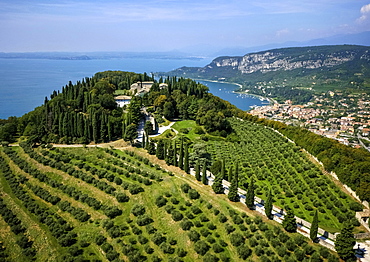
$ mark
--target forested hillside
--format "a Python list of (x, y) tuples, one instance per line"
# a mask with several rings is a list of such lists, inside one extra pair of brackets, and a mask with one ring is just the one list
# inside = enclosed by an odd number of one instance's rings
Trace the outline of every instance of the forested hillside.
[[(225, 136), (228, 129), (224, 116), (230, 116), (235, 108), (219, 98), (208, 93), (208, 88), (189, 79), (166, 78), (154, 83), (150, 93), (141, 97), (135, 96), (126, 110), (118, 107), (114, 99), (114, 92), (118, 90), (128, 90), (132, 84), (141, 81), (155, 80), (151, 77), (135, 73), (106, 71), (98, 73), (92, 78), (86, 78), (74, 84), (70, 83), (63, 88), (61, 92), (54, 91), (50, 98), (45, 98), (45, 104), (19, 118), (11, 118), (4, 121), (0, 128), (0, 140), (12, 142), (17, 135), (26, 136), (34, 142), (43, 143), (88, 143), (93, 142), (97, 143), (110, 141), (124, 137), (131, 141), (133, 131), (135, 131), (141, 118), (140, 108), (144, 105), (154, 106), (159, 116), (163, 116), (169, 119), (176, 117), (187, 119), (195, 119), (211, 131), (220, 131)], [(167, 84), (167, 88), (160, 90), (158, 85), (163, 82)]]

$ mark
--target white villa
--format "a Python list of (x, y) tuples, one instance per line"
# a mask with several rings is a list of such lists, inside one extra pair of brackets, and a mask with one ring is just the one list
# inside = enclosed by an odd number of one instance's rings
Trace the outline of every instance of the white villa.
[(120, 106), (118, 107), (123, 107), (125, 105), (131, 104), (130, 103), (132, 97), (131, 96), (127, 96), (121, 95), (120, 96), (116, 96), (115, 99), (116, 103)]

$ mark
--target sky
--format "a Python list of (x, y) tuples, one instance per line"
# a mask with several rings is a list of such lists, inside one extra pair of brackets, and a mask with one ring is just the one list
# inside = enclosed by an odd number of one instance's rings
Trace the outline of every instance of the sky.
[(243, 0), (112, 0), (96, 1), (58, 0), (0, 0), (0, 52), (76, 51), (80, 52), (101, 51), (133, 51), (137, 52), (148, 51), (191, 50), (198, 48), (206, 48), (249, 47), (291, 41), (304, 41), (341, 34), (349, 34), (370, 31), (370, 0)]

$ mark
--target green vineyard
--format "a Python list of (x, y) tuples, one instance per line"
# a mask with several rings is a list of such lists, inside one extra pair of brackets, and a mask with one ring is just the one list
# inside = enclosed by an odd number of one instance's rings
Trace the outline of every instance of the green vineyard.
[(269, 128), (246, 121), (235, 119), (229, 119), (238, 141), (207, 141), (207, 150), (215, 161), (217, 159), (225, 161), (226, 171), (234, 166), (235, 161), (239, 163), (239, 186), (246, 189), (252, 177), (255, 182), (255, 194), (264, 200), (271, 187), (275, 205), (285, 209), (288, 207), (293, 210), (297, 216), (311, 222), (316, 208), (319, 212), (321, 227), (330, 232), (338, 232), (343, 222), (350, 218), (356, 225), (355, 211), (362, 211), (362, 206), (340, 190), (336, 184), (308, 159), (307, 155), (296, 146), (278, 133)]
[[(139, 149), (126, 150), (92, 147), (60, 148), (33, 148), (23, 143), (20, 147), (2, 148), (0, 152), (0, 177), (1, 197), (0, 206), (1, 244), (0, 257), (2, 261), (213, 261), (338, 261), (337, 256), (326, 248), (313, 244), (298, 233), (288, 234), (276, 223), (256, 215), (240, 203), (231, 204), (224, 195), (215, 196), (210, 187), (202, 185), (191, 176), (177, 169), (171, 172), (165, 170), (163, 161), (156, 160)], [(235, 155), (232, 150), (240, 151), (245, 148), (244, 159), (248, 161), (248, 154), (257, 154), (247, 150), (247, 144), (254, 142), (244, 138), (237, 149), (227, 142), (217, 145), (209, 142), (210, 151), (217, 156), (218, 147), (227, 148), (221, 156), (227, 160), (231, 153), (240, 158), (241, 168), (246, 180), (252, 175), (256, 175), (259, 195), (263, 196), (267, 178), (272, 181), (271, 186), (278, 184), (278, 177), (286, 174), (281, 171), (271, 174), (274, 170), (257, 173), (245, 162), (241, 162), (242, 154)], [(280, 163), (282, 158), (278, 158), (276, 163), (285, 167), (290, 176), (286, 179), (294, 180), (294, 173), (301, 181), (306, 172), (316, 172), (315, 175), (321, 175), (293, 146), (283, 143), (278, 135), (270, 140), (276, 144), (273, 154), (288, 153), (287, 162)], [(298, 193), (291, 189), (294, 201), (285, 204), (302, 203), (310, 197), (302, 193), (302, 198), (299, 202)], [(267, 154), (261, 154), (261, 164), (256, 166), (260, 170), (265, 165), (272, 164)], [(327, 180), (322, 178), (331, 195), (340, 196)], [(309, 169), (298, 172), (298, 164), (304, 160)], [(282, 183), (275, 191), (275, 198), (280, 200), (277, 190), (287, 192)], [(339, 201), (346, 207), (352, 203), (347, 197)], [(293, 164), (292, 159), (301, 156)], [(275, 170), (283, 168), (275, 166)]]

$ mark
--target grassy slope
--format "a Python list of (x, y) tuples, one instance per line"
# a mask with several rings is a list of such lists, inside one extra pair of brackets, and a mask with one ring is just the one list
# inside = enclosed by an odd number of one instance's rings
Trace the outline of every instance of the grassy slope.
[[(190, 214), (193, 206), (197, 206), (202, 210), (201, 214), (193, 215), (192, 223), (198, 223), (200, 227), (193, 227), (197, 232), (208, 231), (212, 235), (200, 238), (212, 247), (214, 241), (220, 244), (222, 239), (227, 245), (222, 253), (216, 253), (211, 249), (207, 253), (219, 257), (230, 257), (232, 262), (240, 260), (237, 253), (237, 248), (230, 243), (230, 234), (224, 229), (227, 223), (237, 232), (247, 238), (245, 244), (253, 250), (251, 257), (256, 262), (268, 256), (262, 254), (267, 252), (270, 259), (280, 259), (284, 261), (284, 255), (288, 256), (290, 252), (284, 253), (283, 257), (279, 257), (277, 249), (283, 244), (280, 240), (274, 244), (270, 241), (286, 234), (273, 222), (267, 221), (263, 222), (255, 218), (256, 214), (250, 211), (240, 203), (230, 203), (225, 195), (215, 196), (210, 187), (202, 185), (175, 167), (168, 167), (161, 161), (139, 149), (130, 148), (139, 154), (148, 158), (153, 162), (174, 172), (175, 176), (170, 176), (165, 172), (144, 164), (135, 157), (118, 150), (114, 151), (121, 157), (125, 157), (124, 162), (163, 177), (163, 182), (154, 182), (149, 186), (144, 186), (145, 192), (133, 195), (113, 183), (109, 183), (119, 191), (124, 192), (130, 196), (130, 201), (126, 203), (119, 203), (110, 195), (84, 182), (61, 171), (42, 165), (31, 159), (22, 150), (18, 149), (18, 154), (42, 171), (67, 184), (72, 185), (105, 203), (113, 204), (123, 210), (123, 214), (113, 219), (114, 224), (125, 228), (123, 237), (111, 238), (103, 226), (109, 219), (100, 211), (93, 210), (88, 206), (51, 187), (33, 178), (16, 167), (2, 151), (1, 155), (6, 158), (15, 174), (22, 173), (28, 177), (31, 184), (39, 185), (50, 192), (80, 207), (93, 216), (86, 222), (80, 222), (73, 218), (69, 213), (60, 211), (56, 206), (52, 206), (31, 193), (32, 197), (41, 204), (49, 207), (57, 212), (65, 219), (74, 226), (74, 230), (78, 235), (78, 246), (84, 241), (91, 244), (83, 249), (83, 256), (88, 259), (99, 259), (107, 261), (102, 247), (94, 243), (97, 235), (102, 235), (106, 237), (108, 242), (120, 255), (120, 259), (128, 259), (122, 254), (123, 244), (135, 247), (139, 253), (151, 259), (157, 256), (167, 261), (168, 258), (175, 258), (177, 250), (182, 249), (186, 250), (187, 254), (182, 261), (202, 261), (203, 257), (195, 252), (194, 243), (190, 241), (186, 231), (180, 229), (180, 222), (175, 222), (170, 214), (165, 211), (166, 207), (156, 207), (155, 200), (157, 196), (164, 196), (168, 201), (166, 206), (171, 206), (185, 216)], [(47, 240), (42, 245), (35, 245), (38, 252), (36, 261), (54, 261), (53, 256), (59, 258), (68, 253), (68, 248), (63, 248), (58, 245), (47, 229), (34, 218), (23, 206), (21, 202), (15, 199), (7, 185), (7, 181), (1, 176), (1, 190), (9, 196), (7, 201), (19, 202), (14, 209), (24, 214), (18, 216), (27, 228), (38, 228), (41, 232), (30, 232), (31, 239), (38, 243), (39, 234), (47, 236)], [(171, 246), (176, 250), (174, 255), (164, 253), (160, 246), (155, 245), (151, 240), (153, 236), (144, 228), (137, 225), (137, 219), (131, 212), (131, 208), (136, 204), (145, 205), (146, 213), (155, 221), (151, 224), (167, 239), (166, 243), (169, 244), (171, 239), (176, 240), (176, 244)], [(111, 155), (100, 149), (66, 148), (52, 153), (57, 155), (84, 156), (86, 160), (81, 160), (99, 170), (104, 170), (104, 163), (120, 168), (111, 161), (115, 160), (121, 162), (120, 158)], [(11, 234), (0, 220), (2, 226), (1, 239), (8, 239), (4, 243), (12, 261), (16, 261), (20, 250), (13, 247)], [(202, 194), (200, 199), (193, 200), (185, 193), (181, 191), (180, 186), (185, 182)], [(140, 244), (137, 232), (134, 234), (135, 229), (140, 229), (143, 236), (150, 241), (146, 244)], [(144, 250), (147, 245), (153, 248), (155, 253), (148, 255)], [(242, 220), (241, 224), (237, 225), (233, 222), (236, 213)], [(262, 244), (252, 247), (249, 241), (253, 238)], [(228, 220), (225, 224), (219, 221), (222, 213)], [(207, 230), (211, 223), (217, 228), (212, 230)], [(125, 181), (133, 182), (132, 179), (120, 176)], [(72, 165), (76, 167), (77, 160), (72, 159)], [(288, 235), (297, 239), (296, 234)], [(203, 222), (205, 216), (209, 221)], [(102, 181), (109, 182), (103, 177)]]
[[(226, 170), (233, 166), (236, 160), (239, 162), (239, 186), (243, 188), (245, 183), (249, 183), (250, 177), (254, 177), (257, 186), (256, 195), (262, 199), (266, 199), (266, 193), (270, 187), (274, 196), (274, 204), (283, 208), (288, 206), (294, 210), (297, 216), (311, 222), (315, 209), (319, 207), (320, 227), (330, 232), (337, 232), (341, 229), (341, 224), (339, 220), (348, 217), (346, 212), (350, 209), (348, 205), (354, 201), (350, 197), (342, 192), (339, 187), (319, 170), (320, 166), (315, 166), (305, 154), (295, 148), (294, 145), (276, 133), (261, 126), (253, 124), (242, 123), (236, 120), (231, 121), (233, 127), (236, 131), (238, 140), (237, 142), (224, 141), (207, 141), (207, 151), (212, 154), (212, 159), (224, 159), (226, 164)], [(173, 126), (178, 130), (187, 125), (189, 121), (182, 121)], [(312, 178), (307, 176), (311, 171), (316, 175)], [(195, 122), (190, 122), (193, 130), (196, 126)], [(194, 142), (196, 142), (195, 137), (190, 136)]]

